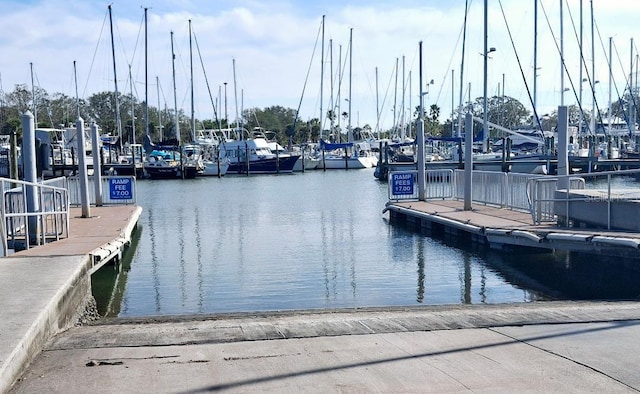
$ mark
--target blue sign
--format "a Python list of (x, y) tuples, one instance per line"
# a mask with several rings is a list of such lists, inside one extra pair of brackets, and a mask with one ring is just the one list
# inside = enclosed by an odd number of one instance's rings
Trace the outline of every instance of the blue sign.
[(391, 183), (392, 185), (392, 195), (414, 195), (414, 180), (413, 173), (396, 173), (392, 175)]
[(109, 191), (110, 199), (115, 200), (121, 200), (125, 199), (128, 200), (133, 199), (133, 183), (131, 178), (121, 177), (115, 178), (109, 178)]

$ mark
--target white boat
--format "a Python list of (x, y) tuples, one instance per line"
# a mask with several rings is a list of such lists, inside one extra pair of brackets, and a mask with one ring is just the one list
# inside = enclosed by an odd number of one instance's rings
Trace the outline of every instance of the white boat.
[(204, 168), (200, 175), (207, 176), (224, 176), (228, 170), (229, 165), (229, 161), (220, 150), (220, 142), (226, 140), (225, 134), (221, 130), (209, 129), (202, 129), (197, 131), (195, 143), (200, 148), (200, 154), (203, 160)]
[(276, 142), (272, 141), (273, 142), (268, 142), (269, 148), (280, 157), (287, 155), (298, 156), (299, 158), (296, 162), (293, 169), (294, 172), (298, 171), (309, 170), (317, 168), (320, 160), (317, 156), (303, 149), (303, 150), (298, 149), (291, 152)]
[(229, 159), (229, 167), (227, 171), (228, 174), (262, 174), (291, 173), (300, 156), (287, 154), (280, 155), (272, 151), (269, 147), (269, 143), (263, 138), (252, 138), (254, 139), (234, 140), (227, 140), (220, 145), (220, 149), (221, 155)]
[(368, 155), (365, 150), (358, 149), (359, 145), (352, 143), (328, 143), (321, 139), (320, 146), (322, 153), (317, 168), (320, 169), (361, 169), (373, 167), (373, 161), (371, 157), (376, 155)]

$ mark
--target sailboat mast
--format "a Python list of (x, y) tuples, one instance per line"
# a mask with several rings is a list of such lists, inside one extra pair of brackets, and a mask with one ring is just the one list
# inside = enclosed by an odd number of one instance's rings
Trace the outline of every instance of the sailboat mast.
[[(156, 76), (156, 88), (157, 92), (158, 108), (158, 124), (160, 135), (160, 140), (163, 140), (163, 130), (164, 128), (162, 124), (162, 120), (161, 116), (162, 113), (160, 103), (161, 105), (160, 96), (160, 91), (159, 78), (160, 77)], [(148, 114), (149, 113), (145, 114), (145, 122), (149, 123), (148, 122)], [(147, 128), (147, 136), (148, 134), (148, 126)], [(145, 106), (148, 107), (146, 104), (145, 102)]]
[(612, 120), (612, 82), (613, 84), (612, 77), (612, 37), (609, 37), (609, 58), (608, 63), (609, 71), (608, 94), (608, 129), (611, 130)]
[(351, 103), (352, 97), (352, 51), (353, 53), (352, 44), (353, 28), (350, 28), (349, 52), (349, 90), (348, 113), (348, 142), (353, 142), (353, 137), (351, 117), (352, 107), (352, 101)]
[(459, 101), (458, 122), (458, 126), (457, 137), (461, 139), (462, 133), (462, 120), (463, 98), (463, 94), (464, 78), (463, 80), (464, 73), (464, 62), (466, 42), (467, 18), (468, 14), (469, 0), (465, 0), (465, 12), (463, 28), (462, 51), (461, 58), (460, 81)]
[(377, 138), (380, 139), (380, 124), (379, 126), (380, 118), (379, 96), (378, 69), (376, 65), (375, 70), (376, 92), (376, 124)]
[(120, 113), (119, 102), (119, 96), (117, 80), (115, 49), (113, 29), (112, 14), (112, 9), (110, 4), (108, 7), (110, 24), (111, 42), (112, 56), (113, 62), (114, 78), (115, 92), (114, 99), (115, 107), (116, 123), (120, 150), (122, 150), (122, 129)]
[(320, 115), (319, 119), (320, 127), (320, 139), (324, 138), (323, 137), (323, 123), (324, 119), (323, 110), (323, 86), (324, 64), (324, 51), (325, 43), (324, 45), (325, 33), (325, 14), (322, 17), (322, 28), (321, 51), (321, 58), (320, 91)]
[(402, 59), (402, 84), (401, 107), (400, 115), (401, 135), (401, 141), (404, 142), (406, 137), (405, 110), (405, 96), (406, 90), (405, 83), (406, 79), (405, 72), (405, 57), (403, 54)]
[(172, 31), (170, 32), (171, 40), (172, 64), (172, 74), (173, 82), (174, 100), (175, 122), (175, 137), (179, 145), (180, 143), (179, 117), (178, 111), (177, 102), (177, 93), (176, 82), (175, 65), (174, 42), (174, 32)]
[(136, 121), (135, 112), (135, 104), (133, 99), (134, 95), (133, 90), (133, 85), (132, 76), (131, 65), (129, 65), (129, 74), (130, 88), (132, 100), (131, 101), (131, 111), (132, 133), (132, 143), (136, 144), (135, 143), (136, 141), (135, 134), (135, 119)]
[(80, 119), (80, 106), (78, 90), (77, 77), (76, 62), (74, 59), (73, 63), (74, 77), (75, 88), (76, 94), (76, 103), (77, 115), (77, 119)]
[(537, 107), (537, 56), (538, 49), (537, 47), (538, 41), (538, 0), (534, 0), (534, 43), (533, 66), (533, 106), (535, 111)]
[(239, 139), (244, 139), (244, 135), (243, 134), (241, 129), (240, 131), (238, 107), (239, 109), (238, 102), (237, 88), (236, 75), (235, 59), (236, 58), (232, 59), (233, 70), (234, 86), (234, 95), (236, 114), (236, 123), (237, 133), (240, 133)]
[[(578, 105), (580, 112), (580, 118), (578, 128), (578, 135), (582, 137), (584, 119), (583, 102), (583, 61), (584, 57), (583, 42), (583, 0), (580, 0), (579, 29), (579, 57), (580, 62), (579, 79), (580, 83)], [(592, 133), (594, 131), (591, 129)]]
[[(336, 114), (335, 114), (334, 91), (333, 56), (333, 42), (331, 38), (329, 41), (329, 52), (330, 58), (329, 62), (330, 66), (330, 106), (331, 110), (330, 125), (330, 134), (334, 132), (334, 121)], [(322, 136), (322, 129), (320, 133)]]
[(488, 47), (488, 0), (484, 0), (484, 40), (483, 75), (484, 75), (483, 82), (483, 135), (482, 146), (483, 152), (487, 152), (488, 150), (489, 131), (488, 126), (487, 101), (487, 81), (488, 59), (489, 48)]
[[(144, 8), (145, 32), (145, 92), (145, 116), (144, 114), (145, 122), (145, 135), (149, 136), (149, 121), (148, 100), (148, 60), (147, 51), (148, 47), (147, 42), (148, 35), (147, 34), (147, 12), (148, 8)], [(161, 122), (159, 123), (160, 131), (162, 132)], [(160, 106), (158, 106), (158, 111), (160, 114)], [(159, 94), (158, 99), (159, 101)]]
[(560, 105), (564, 107), (564, 43), (563, 39), (564, 35), (563, 24), (563, 0), (561, 0), (560, 3), (560, 66), (561, 70), (560, 77), (560, 82), (561, 96)]
[(595, 109), (596, 109), (595, 86), (596, 82), (595, 69), (595, 49), (594, 26), (593, 0), (590, 0), (591, 26), (591, 64), (592, 68), (591, 77), (592, 104), (591, 117), (591, 132), (595, 134), (596, 119), (596, 114)]
[(33, 64), (31, 61), (30, 66), (31, 77), (32, 89), (32, 98), (33, 106), (34, 124), (37, 129), (38, 122), (37, 124), (37, 105), (35, 91), (35, 87), (33, 73)]
[(194, 91), (193, 76), (192, 41), (192, 27), (191, 23), (193, 22), (189, 19), (189, 38), (190, 60), (190, 79), (191, 101), (191, 141), (195, 141), (195, 119), (194, 98)]

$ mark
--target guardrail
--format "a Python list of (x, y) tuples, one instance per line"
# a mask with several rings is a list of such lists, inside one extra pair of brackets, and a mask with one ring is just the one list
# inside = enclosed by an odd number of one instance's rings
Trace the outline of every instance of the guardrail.
[(0, 178), (0, 194), (2, 198), (2, 203), (0, 207), (0, 215), (2, 219), (0, 225), (0, 236), (2, 244), (2, 255), (6, 256), (10, 250), (17, 250), (28, 249), (34, 246), (61, 239), (69, 236), (69, 201), (67, 189), (49, 184), (27, 182), (19, 180)]

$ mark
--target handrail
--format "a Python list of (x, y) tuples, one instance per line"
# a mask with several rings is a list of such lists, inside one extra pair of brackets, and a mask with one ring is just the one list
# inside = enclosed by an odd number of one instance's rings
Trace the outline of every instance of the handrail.
[[(66, 188), (40, 183), (35, 183), (19, 180), (4, 178), (0, 178), (0, 195), (2, 199), (0, 206), (0, 235), (2, 246), (2, 255), (6, 256), (10, 249), (28, 249), (32, 246), (44, 244), (51, 240), (58, 240), (69, 236), (69, 203), (68, 192)], [(38, 206), (30, 208), (34, 211), (29, 211), (28, 197), (30, 190)]]

